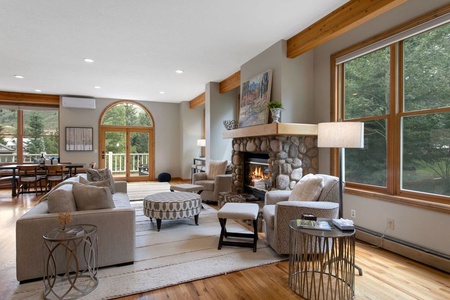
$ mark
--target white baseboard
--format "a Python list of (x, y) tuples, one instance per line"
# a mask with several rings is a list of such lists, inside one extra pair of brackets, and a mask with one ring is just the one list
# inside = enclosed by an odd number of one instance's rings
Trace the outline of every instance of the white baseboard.
[(386, 236), (382, 238), (380, 234), (366, 229), (358, 227), (356, 233), (356, 239), (360, 240), (387, 250), (397, 254), (401, 255), (429, 266), (441, 270), (450, 274), (450, 257), (444, 254), (414, 245), (392, 238)]

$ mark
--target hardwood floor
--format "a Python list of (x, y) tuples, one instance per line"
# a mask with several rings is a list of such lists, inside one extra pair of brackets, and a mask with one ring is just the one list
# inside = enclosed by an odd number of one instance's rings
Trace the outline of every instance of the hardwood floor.
[[(355, 294), (357, 299), (450, 299), (450, 274), (439, 271), (382, 249), (376, 248), (363, 242), (357, 242), (356, 249), (356, 263), (364, 269), (364, 276), (356, 276)], [(124, 300), (147, 299), (151, 300), (172, 299), (301, 299), (288, 287), (288, 261), (282, 262), (182, 284), (145, 293), (119, 298)], [(12, 199), (10, 190), (4, 189), (0, 191), (0, 249), (3, 261), (15, 262), (15, 221), (38, 202), (39, 198), (32, 194), (21, 195)], [(10, 294), (16, 285), (7, 286), (2, 279), (15, 277), (15, 272), (8, 274), (2, 270), (0, 274), (0, 290), (4, 296)]]

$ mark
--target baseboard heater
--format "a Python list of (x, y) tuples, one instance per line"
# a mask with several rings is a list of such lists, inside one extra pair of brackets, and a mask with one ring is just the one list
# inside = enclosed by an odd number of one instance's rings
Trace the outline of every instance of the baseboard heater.
[(432, 250), (388, 236), (384, 236), (379, 233), (359, 226), (355, 226), (357, 239), (368, 243), (378, 247), (392, 252), (401, 255), (429, 266), (441, 270), (450, 274), (450, 256), (436, 251)]

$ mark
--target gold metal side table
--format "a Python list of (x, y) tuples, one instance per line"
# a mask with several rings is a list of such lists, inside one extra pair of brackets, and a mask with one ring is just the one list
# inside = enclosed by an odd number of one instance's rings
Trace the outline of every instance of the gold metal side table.
[(47, 232), (43, 236), (44, 241), (43, 245), (44, 261), (44, 299), (74, 299), (85, 296), (95, 289), (98, 285), (97, 272), (98, 268), (97, 263), (98, 246), (97, 239), (97, 227), (94, 225), (82, 224), (78, 225), (67, 226), (64, 230), (60, 228), (56, 228)]
[(289, 224), (290, 230), (289, 285), (294, 292), (306, 299), (354, 299), (355, 271), (355, 231), (342, 231), (334, 227), (329, 220), (332, 229), (328, 231), (326, 230), (304, 229), (297, 226), (297, 220), (291, 220)]

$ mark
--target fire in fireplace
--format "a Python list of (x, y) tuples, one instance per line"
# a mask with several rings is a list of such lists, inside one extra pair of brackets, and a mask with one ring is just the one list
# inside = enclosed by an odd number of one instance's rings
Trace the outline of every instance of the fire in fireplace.
[(248, 193), (253, 194), (255, 197), (264, 199), (265, 192), (272, 188), (272, 183), (271, 174), (269, 168), (268, 160), (269, 156), (265, 153), (256, 153), (246, 152), (244, 156), (244, 191)]

